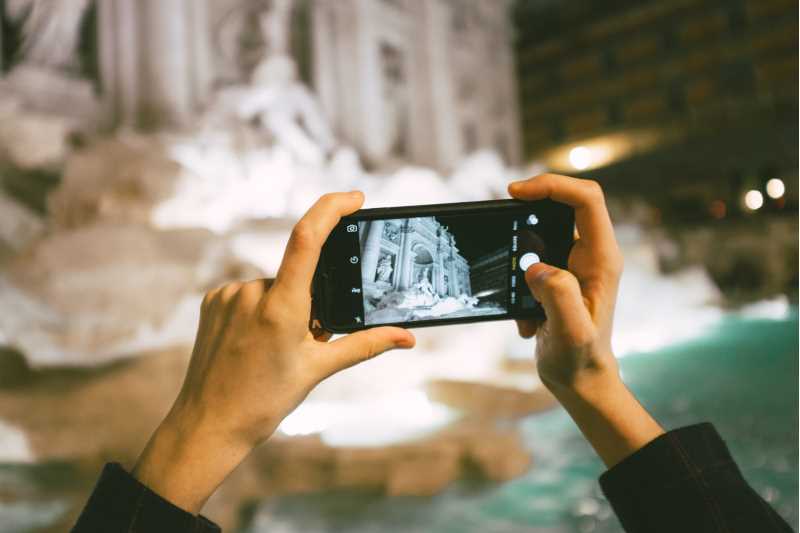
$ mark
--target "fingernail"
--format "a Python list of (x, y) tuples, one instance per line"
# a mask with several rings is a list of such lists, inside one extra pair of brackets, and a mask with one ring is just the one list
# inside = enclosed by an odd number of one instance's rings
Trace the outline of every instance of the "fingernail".
[(363, 192), (358, 190), (354, 190), (349, 193), (351, 197), (358, 198), (363, 196)]

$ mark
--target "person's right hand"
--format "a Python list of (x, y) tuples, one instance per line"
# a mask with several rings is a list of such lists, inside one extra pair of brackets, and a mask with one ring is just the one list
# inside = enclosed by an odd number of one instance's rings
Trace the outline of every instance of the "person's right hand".
[(567, 270), (541, 263), (531, 266), (526, 272), (526, 280), (536, 299), (542, 303), (547, 317), (544, 322), (518, 321), (519, 333), (525, 337), (537, 336), (537, 367), (542, 381), (566, 409), (609, 468), (662, 434), (663, 430), (623, 384), (611, 346), (613, 317), (618, 288), (623, 266), (623, 258), (615, 238), (601, 187), (596, 182), (550, 174), (510, 184), (509, 191), (513, 197), (524, 200), (552, 199), (574, 207), (578, 237), (570, 253)]
[(617, 374), (617, 364), (611, 348), (611, 331), (618, 286), (623, 266), (623, 258), (615, 238), (601, 187), (596, 182), (551, 174), (545, 174), (527, 180), (511, 183), (508, 190), (513, 197), (524, 200), (550, 198), (574, 207), (578, 236), (569, 255), (568, 271), (542, 263), (535, 264), (526, 271), (526, 280), (535, 297), (544, 306), (547, 319), (542, 323), (531, 321), (518, 321), (519, 333), (526, 338), (537, 335), (537, 365), (542, 382), (550, 388), (569, 388), (580, 384), (582, 380), (600, 374)]

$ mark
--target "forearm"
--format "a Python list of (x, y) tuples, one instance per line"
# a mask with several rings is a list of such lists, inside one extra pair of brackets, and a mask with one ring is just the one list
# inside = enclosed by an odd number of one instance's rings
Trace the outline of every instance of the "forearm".
[(585, 377), (571, 386), (552, 386), (551, 390), (573, 419), (581, 431), (609, 469), (665, 432), (642, 406), (624, 384), (616, 372), (608, 372)]

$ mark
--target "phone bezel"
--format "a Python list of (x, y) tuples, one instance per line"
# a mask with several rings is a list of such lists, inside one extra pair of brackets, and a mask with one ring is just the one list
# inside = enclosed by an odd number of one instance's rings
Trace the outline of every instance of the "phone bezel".
[[(563, 210), (568, 219), (570, 241), (563, 256), (552, 262), (556, 266), (565, 269), (574, 234), (574, 211), (570, 206), (547, 199), (530, 202), (510, 199), (470, 202), (405, 206), (382, 208), (362, 209), (342, 218), (337, 227), (362, 220), (386, 219), (479, 214), (487, 214), (500, 211), (530, 210), (532, 205), (553, 205), (545, 208)], [(324, 330), (334, 333), (349, 333), (374, 327), (393, 326), (412, 328), (438, 326), (513, 319), (544, 318), (544, 314), (541, 308), (520, 312), (509, 312), (502, 314), (412, 321), (395, 323), (343, 326), (336, 324), (331, 315), (332, 306), (326, 304), (325, 294), (330, 292), (327, 286), (328, 272), (333, 252), (327, 240), (321, 253), (313, 284), (314, 313)]]

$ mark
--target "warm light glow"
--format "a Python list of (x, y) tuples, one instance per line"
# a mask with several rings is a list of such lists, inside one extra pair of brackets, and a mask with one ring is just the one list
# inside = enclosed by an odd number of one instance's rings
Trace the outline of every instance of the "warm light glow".
[(569, 157), (570, 164), (577, 170), (583, 170), (588, 168), (593, 164), (595, 159), (594, 155), (590, 149), (584, 146), (579, 146), (570, 150)]
[(767, 182), (766, 187), (766, 191), (768, 196), (773, 199), (778, 199), (782, 197), (785, 193), (785, 186), (784, 182), (780, 179), (776, 178), (772, 178)]
[(744, 201), (746, 208), (753, 211), (757, 210), (763, 206), (764, 200), (763, 195), (757, 190), (751, 190), (746, 193), (744, 197)]
[(727, 207), (724, 201), (718, 199), (713, 201), (709, 206), (709, 210), (712, 216), (717, 219), (721, 219), (725, 217), (727, 213)]

